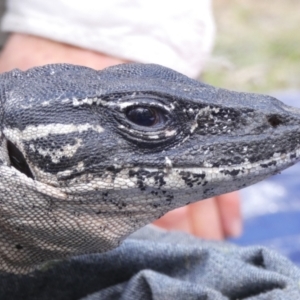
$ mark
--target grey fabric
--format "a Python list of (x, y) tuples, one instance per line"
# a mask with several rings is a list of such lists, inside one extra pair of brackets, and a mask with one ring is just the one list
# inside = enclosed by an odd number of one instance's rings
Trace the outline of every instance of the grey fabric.
[(137, 232), (129, 238), (118, 248), (106, 253), (78, 257), (65, 261), (49, 263), (43, 266), (41, 270), (26, 276), (19, 276), (4, 274), (0, 276), (0, 299), (57, 299), (82, 299), (86, 300), (107, 299), (120, 299), (124, 300), (141, 299), (204, 299), (208, 300), (225, 299), (285, 299), (300, 299), (299, 283), (300, 279), (300, 270), (285, 258), (263, 247), (240, 248), (226, 243), (210, 242), (204, 241), (183, 233), (167, 233), (152, 226), (148, 226)]

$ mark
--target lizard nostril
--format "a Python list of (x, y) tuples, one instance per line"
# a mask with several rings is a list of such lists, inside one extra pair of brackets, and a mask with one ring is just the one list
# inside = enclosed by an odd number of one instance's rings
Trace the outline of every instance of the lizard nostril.
[(8, 139), (7, 144), (8, 154), (10, 159), (11, 165), (22, 173), (31, 178), (34, 179), (34, 177), (26, 161), (24, 156), (20, 150), (10, 141)]
[(272, 115), (268, 117), (268, 121), (269, 123), (272, 127), (276, 127), (282, 124), (283, 123), (279, 116), (277, 115)]

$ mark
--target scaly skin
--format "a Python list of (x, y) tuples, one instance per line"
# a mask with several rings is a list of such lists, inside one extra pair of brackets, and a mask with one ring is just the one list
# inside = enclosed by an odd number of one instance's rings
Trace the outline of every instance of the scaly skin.
[(300, 154), (300, 112), (268, 96), (227, 91), (198, 82), (169, 69), (156, 65), (130, 64), (119, 65), (100, 71), (78, 66), (60, 64), (34, 68), (25, 72), (14, 70), (0, 76), (1, 83), (0, 214), (0, 265), (2, 271), (18, 273), (30, 272), (45, 261), (87, 253), (103, 252), (118, 246), (127, 235), (171, 210), (197, 200), (239, 189), (259, 181), (284, 169), (298, 161)]

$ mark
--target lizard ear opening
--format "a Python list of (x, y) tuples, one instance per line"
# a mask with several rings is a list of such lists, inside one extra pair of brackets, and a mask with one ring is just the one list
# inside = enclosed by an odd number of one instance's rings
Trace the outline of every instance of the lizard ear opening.
[(10, 159), (11, 165), (12, 166), (22, 173), (31, 178), (34, 179), (34, 177), (29, 167), (23, 154), (22, 153), (11, 141), (7, 140), (7, 144), (8, 154)]

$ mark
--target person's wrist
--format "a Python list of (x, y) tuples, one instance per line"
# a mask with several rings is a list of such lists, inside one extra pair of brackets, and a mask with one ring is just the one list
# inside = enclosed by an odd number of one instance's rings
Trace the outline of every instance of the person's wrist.
[(16, 68), (23, 70), (36, 66), (54, 63), (68, 63), (81, 65), (97, 69), (102, 69), (109, 66), (126, 62), (127, 61), (97, 52), (58, 42), (36, 36), (18, 33), (12, 33), (5, 44), (0, 56), (0, 72), (4, 72)]

